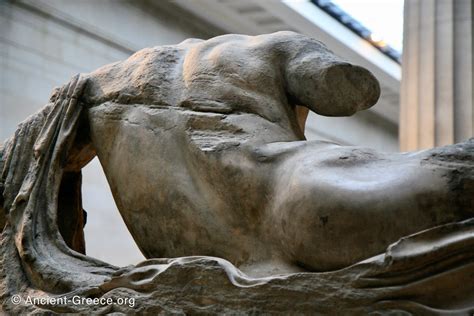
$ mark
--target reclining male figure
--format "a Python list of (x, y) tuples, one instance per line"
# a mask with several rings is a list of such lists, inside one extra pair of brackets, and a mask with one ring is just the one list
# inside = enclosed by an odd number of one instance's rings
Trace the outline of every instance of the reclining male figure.
[[(82, 132), (90, 138), (90, 148), (70, 161), (79, 169), (96, 154), (100, 160), (119, 210), (133, 237), (146, 258), (207, 255), (225, 258), (252, 276), (297, 271), (327, 271), (344, 267), (383, 252), (388, 245), (407, 235), (445, 223), (462, 220), (473, 216), (473, 142), (443, 148), (411, 153), (379, 153), (367, 148), (341, 146), (329, 142), (304, 140), (304, 123), (308, 109), (325, 116), (347, 116), (376, 104), (380, 93), (378, 82), (368, 70), (340, 60), (319, 41), (291, 32), (280, 32), (261, 36), (227, 35), (206, 40), (187, 40), (175, 46), (162, 46), (141, 50), (125, 61), (105, 66), (66, 85), (56, 98), (77, 100), (87, 109)], [(445, 162), (444, 156), (459, 160), (459, 164)]]

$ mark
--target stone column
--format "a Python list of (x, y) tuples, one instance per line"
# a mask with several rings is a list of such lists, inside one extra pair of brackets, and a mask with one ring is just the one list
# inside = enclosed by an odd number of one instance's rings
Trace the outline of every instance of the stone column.
[(473, 102), (473, 0), (405, 0), (404, 27), (404, 42), (402, 68), (400, 125), (400, 147), (402, 151), (413, 150), (445, 145), (461, 141), (473, 136), (474, 117)]

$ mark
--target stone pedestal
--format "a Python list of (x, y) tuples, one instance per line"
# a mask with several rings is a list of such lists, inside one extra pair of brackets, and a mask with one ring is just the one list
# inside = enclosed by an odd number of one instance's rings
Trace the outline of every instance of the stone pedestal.
[(405, 3), (403, 66), (401, 94), (400, 139), (400, 147), (403, 151), (427, 148), (451, 144), (468, 138), (473, 135), (473, 39), (473, 0), (410, 0)]

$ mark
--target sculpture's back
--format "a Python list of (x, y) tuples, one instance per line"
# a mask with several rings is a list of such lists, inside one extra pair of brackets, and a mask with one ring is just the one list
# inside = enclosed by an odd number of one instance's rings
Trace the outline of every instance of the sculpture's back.
[[(319, 142), (305, 142), (298, 114), (297, 104), (324, 115), (349, 115), (375, 104), (379, 94), (378, 82), (367, 70), (342, 62), (318, 42), (294, 33), (287, 32), (255, 37), (228, 35), (206, 41), (189, 40), (180, 44), (143, 50), (125, 61), (107, 66), (85, 76), (77, 77), (51, 98), (52, 103), (20, 126), (15, 137), (7, 142), (0, 158), (8, 224), (2, 236), (4, 306), (9, 310), (35, 310), (39, 306), (11, 305), (12, 294), (109, 296), (136, 295), (138, 307), (147, 311), (197, 311), (203, 303), (212, 312), (282, 311), (291, 305), (301, 312), (365, 311), (399, 309), (425, 311), (431, 308), (459, 310), (473, 297), (474, 288), (468, 288), (462, 293), (456, 289), (456, 280), (472, 275), (473, 257), (468, 249), (472, 242), (473, 222), (456, 222), (472, 217), (473, 142), (416, 154), (379, 154), (369, 150)], [(214, 256), (231, 261), (208, 257), (187, 257), (175, 259), (151, 259), (135, 267), (119, 269), (75, 252), (83, 250), (80, 170), (96, 153), (102, 164), (118, 207), (139, 247), (147, 257)], [(92, 310), (91, 306), (65, 304), (46, 308), (58, 311)], [(291, 274), (297, 271), (328, 271), (355, 264), (349, 268), (329, 273)], [(100, 311), (128, 310), (131, 306), (97, 306)], [(255, 280), (241, 274), (232, 264), (255, 276), (271, 276)], [(427, 228), (433, 229), (409, 237), (385, 249), (400, 238)], [(396, 301), (410, 295), (410, 301)], [(341, 295), (333, 295), (336, 287)]]

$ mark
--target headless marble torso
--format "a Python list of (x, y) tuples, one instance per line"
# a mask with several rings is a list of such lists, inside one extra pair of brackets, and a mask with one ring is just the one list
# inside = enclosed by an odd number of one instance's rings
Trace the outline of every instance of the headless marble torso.
[(375, 78), (366, 70), (340, 61), (319, 42), (290, 32), (254, 37), (233, 35), (215, 38), (208, 41), (187, 41), (175, 46), (158, 47), (141, 51), (123, 62), (104, 67), (89, 75), (84, 101), (90, 108), (88, 115), (91, 139), (105, 172), (118, 207), (132, 235), (147, 258), (199, 255), (217, 256), (227, 259), (251, 275), (260, 275), (301, 270), (324, 271), (341, 268), (381, 252), (391, 243), (408, 234), (444, 223), (469, 217), (469, 206), (457, 201), (458, 196), (449, 190), (449, 168), (430, 169), (421, 163), (430, 153), (384, 155), (356, 147), (345, 147), (323, 142), (306, 142), (296, 117), (295, 104), (301, 104), (318, 113), (326, 115), (348, 115), (375, 104), (379, 93)]

